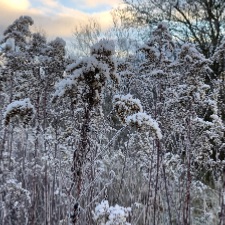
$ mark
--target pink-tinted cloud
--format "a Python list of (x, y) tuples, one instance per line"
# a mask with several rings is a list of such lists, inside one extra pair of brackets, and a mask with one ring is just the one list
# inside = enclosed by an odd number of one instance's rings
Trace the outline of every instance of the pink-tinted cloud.
[[(33, 27), (41, 28), (46, 31), (47, 36), (53, 37), (57, 36), (66, 37), (71, 37), (75, 26), (79, 24), (87, 22), (89, 17), (93, 17), (97, 19), (100, 23), (104, 29), (108, 27), (112, 24), (112, 18), (111, 20), (110, 10), (104, 11), (99, 12), (101, 13), (86, 13), (80, 10), (76, 9), (76, 4), (74, 4), (74, 7), (68, 7), (63, 4), (58, 0), (0, 0), (0, 33), (2, 33), (4, 29), (20, 16), (23, 15), (28, 15), (32, 17), (35, 23)], [(84, 3), (90, 7), (107, 3), (110, 1), (104, 0), (84, 0)], [(120, 0), (112, 0), (109, 5), (114, 6), (120, 2)], [(37, 3), (34, 5), (33, 3)]]
[(114, 7), (120, 3), (121, 3), (121, 0), (113, 0), (109, 1), (103, 0), (84, 0), (85, 4), (90, 7), (95, 7), (99, 5), (104, 5), (106, 4), (112, 7)]

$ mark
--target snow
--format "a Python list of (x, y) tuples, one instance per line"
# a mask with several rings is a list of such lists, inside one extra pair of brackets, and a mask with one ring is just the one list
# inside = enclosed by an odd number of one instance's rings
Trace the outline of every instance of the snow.
[(198, 117), (193, 120), (193, 121), (197, 122), (203, 125), (209, 126), (213, 126), (213, 123), (208, 121), (206, 121), (201, 118)]
[(4, 113), (4, 117), (12, 111), (17, 108), (21, 109), (19, 110), (24, 110), (28, 108), (33, 109), (31, 110), (35, 111), (34, 108), (34, 107), (31, 103), (29, 98), (27, 98), (23, 100), (18, 100), (13, 102), (8, 105)]
[(136, 113), (127, 117), (126, 120), (127, 125), (135, 125), (139, 128), (144, 127), (149, 127), (154, 130), (158, 139), (162, 139), (162, 135), (161, 130), (159, 127), (158, 122), (153, 119), (152, 119), (150, 115), (148, 115), (144, 112), (139, 112), (137, 113)]
[(73, 87), (71, 86), (76, 85), (77, 81), (74, 79), (80, 75), (81, 71), (77, 71), (76, 75), (70, 76), (63, 79), (55, 85), (55, 88), (56, 90), (53, 96), (54, 97), (63, 97), (67, 90), (73, 89), (71, 88)]
[[(101, 94), (99, 89), (105, 85), (106, 80), (117, 78), (116, 74), (113, 73), (110, 62), (106, 62), (103, 60), (99, 60), (95, 54), (89, 57), (85, 57), (71, 64), (66, 67), (66, 71), (64, 73), (71, 74), (65, 76), (61, 81), (56, 84), (56, 90), (53, 96), (53, 100), (58, 97), (63, 97), (66, 93), (74, 88), (81, 90), (81, 87), (84, 87), (84, 85), (90, 86), (95, 89), (95, 100), (100, 99)], [(106, 49), (108, 51), (112, 51), (113, 46), (113, 42), (107, 40), (103, 40), (98, 43), (93, 47), (94, 51)], [(111, 59), (110, 60), (112, 63)]]
[[(49, 225), (60, 220), (60, 224), (70, 224), (75, 202), (79, 203), (79, 217), (77, 223), (84, 224), (111, 225), (152, 224), (155, 218), (158, 225), (167, 224), (171, 219), (179, 224), (183, 222), (183, 208), (188, 206), (190, 210), (189, 219), (195, 224), (218, 224), (220, 207), (221, 177), (224, 165), (224, 115), (222, 97), (222, 81), (206, 80), (207, 73), (205, 69), (206, 61), (192, 45), (184, 45), (179, 59), (180, 45), (171, 45), (166, 28), (162, 24), (161, 29), (164, 33), (161, 38), (159, 31), (145, 46), (146, 58), (135, 58), (124, 57), (124, 62), (119, 64), (119, 72), (122, 77), (122, 85), (111, 89), (111, 80), (107, 83), (107, 78), (113, 80), (116, 72), (115, 60), (110, 56), (114, 53), (113, 41), (101, 40), (91, 48), (91, 57), (77, 58), (65, 69), (66, 64), (71, 62), (71, 58), (65, 59), (61, 48), (64, 44), (60, 39), (49, 43), (44, 39), (37, 40), (37, 49), (33, 51), (29, 38), (25, 35), (25, 49), (19, 44), (21, 52), (16, 52), (19, 40), (15, 38), (16, 46), (12, 35), (3, 41), (8, 47), (1, 52), (3, 59), (7, 59), (5, 70), (1, 69), (0, 79), (4, 85), (0, 85), (1, 119), (9, 123), (12, 117), (26, 122), (34, 112), (33, 102), (38, 108), (36, 118), (29, 126), (18, 126), (17, 122), (6, 126), (0, 125), (0, 140), (3, 148), (0, 179), (0, 192), (1, 197), (0, 206), (3, 210), (0, 221), (25, 225), (30, 223), (29, 211), (30, 205), (26, 203), (30, 192), (35, 219), (39, 222), (49, 220)], [(59, 103), (52, 105), (49, 100), (53, 91), (55, 97), (63, 97)], [(112, 114), (112, 96), (117, 93), (113, 99), (114, 110), (121, 121), (121, 126)], [(21, 96), (31, 97), (13, 102), (7, 106), (11, 99), (15, 99)], [(185, 193), (190, 190), (190, 200), (187, 205)], [(52, 86), (63, 75), (63, 79), (56, 84), (56, 91)], [(174, 58), (167, 52), (174, 47)], [(63, 63), (55, 67), (55, 58)], [(22, 192), (21, 186), (27, 190), (27, 198)], [(26, 68), (26, 58), (32, 52)], [(158, 143), (163, 138), (159, 154)], [(211, 188), (217, 194), (208, 195)], [(196, 182), (203, 181), (206, 188)], [(23, 37), (23, 32), (13, 33)], [(26, 223), (20, 219), (24, 217), (28, 218)], [(109, 85), (106, 92), (102, 92), (107, 84)], [(172, 64), (164, 59), (175, 60)], [(13, 48), (15, 52), (5, 51)], [(37, 187), (38, 195), (33, 191)], [(93, 220), (90, 214), (93, 209)], [(160, 56), (155, 64), (156, 56)], [(39, 201), (40, 195), (45, 197)], [(18, 60), (14, 63), (15, 55)], [(187, 178), (191, 175), (190, 183)], [(156, 206), (154, 215), (154, 202)], [(51, 214), (57, 211), (61, 213)], [(105, 96), (105, 101), (101, 101)], [(15, 218), (15, 222), (10, 221)]]
[(20, 16), (20, 18), (15, 20), (13, 24), (12, 24), (5, 30), (4, 35), (4, 40), (7, 41), (7, 39), (12, 38), (16, 39), (15, 40), (16, 45), (21, 47), (21, 46), (25, 47), (26, 37), (30, 36), (31, 34), (31, 32), (29, 30), (29, 26), (34, 24), (32, 23), (34, 23), (31, 17), (27, 16)]
[(108, 55), (113, 55), (115, 52), (115, 46), (114, 41), (105, 39), (101, 39), (100, 41), (91, 47), (91, 54), (102, 54), (104, 53)]
[(150, 76), (161, 76), (165, 74), (163, 70), (160, 70), (156, 69), (152, 71), (151, 70)]
[[(1, 68), (5, 68), (6, 60), (4, 57), (4, 54), (0, 54), (0, 68), (3, 67)], [(0, 45), (0, 47), (1, 47), (1, 46)]]
[(78, 64), (77, 62), (72, 63), (66, 67), (66, 72), (74, 70), (80, 63), (80, 60)]
[(122, 108), (126, 108), (124, 110), (128, 111), (130, 107), (132, 109), (137, 107), (139, 112), (143, 112), (143, 110), (140, 100), (138, 99), (132, 98), (134, 97), (130, 94), (126, 94), (128, 95), (115, 95), (113, 98), (114, 105), (117, 106), (122, 109)]
[(126, 222), (130, 212), (131, 212), (131, 208), (129, 207), (126, 208), (118, 205), (112, 206), (109, 207), (109, 205), (108, 200), (103, 200), (100, 204), (95, 207), (95, 211), (93, 213), (93, 219), (96, 221), (98, 221), (98, 224), (105, 225), (130, 225), (130, 223)]
[(140, 100), (138, 99), (134, 99), (132, 95), (130, 94), (126, 94), (128, 95), (115, 95), (114, 97), (114, 101), (121, 99), (119, 100), (122, 101), (131, 101), (135, 103), (135, 104), (139, 104), (141, 106)]
[(9, 50), (14, 51), (15, 49), (15, 39), (13, 38), (8, 38), (5, 43), (4, 42), (1, 46), (1, 48), (5, 50)]
[(25, 117), (30, 120), (35, 113), (35, 111), (34, 107), (31, 103), (29, 98), (26, 98), (26, 99), (15, 101), (11, 103), (7, 106), (5, 111), (3, 115), (4, 117), (5, 124), (7, 125), (10, 120), (10, 118), (16, 116), (14, 115), (19, 115)]
[(45, 79), (46, 73), (45, 75), (45, 71), (43, 67), (40, 67), (39, 72), (41, 79)]
[[(63, 97), (67, 91), (74, 89), (80, 85), (78, 85), (79, 81), (85, 80), (84, 79), (84, 75), (88, 73), (88, 71), (94, 71), (95, 67), (95, 59), (93, 62), (91, 58), (91, 60), (89, 60), (87, 65), (86, 67), (84, 66), (80, 68), (78, 68), (71, 74), (67, 76), (56, 84), (55, 87), (56, 90), (54, 94), (53, 93), (53, 98), (56, 97)], [(66, 69), (69, 69), (74, 68), (75, 65), (74, 65), (70, 67)], [(75, 66), (79, 65), (79, 63)]]
[(64, 47), (66, 46), (66, 42), (61, 38), (60, 37), (56, 37), (56, 39), (52, 41), (53, 44), (58, 45)]
[(109, 208), (109, 204), (107, 200), (103, 200), (100, 204), (95, 207), (94, 218), (94, 220), (96, 220), (101, 217), (105, 215), (107, 213), (108, 213)]
[(124, 224), (128, 225), (130, 224), (126, 222), (127, 217), (129, 216), (129, 212), (131, 212), (131, 208), (129, 207), (130, 208), (125, 208), (116, 204), (113, 208), (113, 206), (110, 207), (108, 211), (109, 211), (109, 221), (105, 224), (110, 225)]
[(73, 63), (67, 66), (66, 69), (67, 72), (71, 72), (77, 69), (82, 68), (83, 68), (84, 72), (86, 70), (90, 71), (94, 71), (94, 70), (98, 65), (99, 61), (93, 56), (89, 56), (91, 57), (84, 57), (76, 62)]
[(162, 136), (161, 131), (157, 122), (144, 112), (140, 101), (139, 99), (135, 99), (131, 94), (126, 94), (128, 95), (115, 95), (113, 99), (114, 108), (117, 113), (117, 114), (121, 121), (127, 125), (134, 126), (136, 126), (141, 129), (146, 127), (152, 129), (155, 133), (158, 139), (162, 139)]

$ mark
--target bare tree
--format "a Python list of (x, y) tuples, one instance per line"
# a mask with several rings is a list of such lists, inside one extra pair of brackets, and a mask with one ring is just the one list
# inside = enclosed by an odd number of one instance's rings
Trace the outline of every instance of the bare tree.
[(225, 23), (225, 2), (222, 0), (183, 0), (185, 1), (177, 0), (137, 0), (123, 0), (126, 5), (127, 16), (124, 18), (124, 22), (128, 25), (136, 25), (134, 26), (146, 25), (153, 26), (157, 24), (158, 22), (163, 20), (170, 21), (170, 27), (174, 35), (179, 39), (183, 41), (187, 41), (196, 43), (201, 52), (208, 58), (213, 54), (216, 48), (219, 44), (221, 40), (224, 33)]
[(79, 56), (88, 56), (90, 53), (90, 49), (98, 40), (99, 39), (102, 32), (101, 26), (97, 20), (93, 18), (89, 18), (91, 19), (88, 19), (87, 23), (83, 23), (76, 26), (75, 27), (73, 33), (73, 39), (72, 43), (71, 43), (76, 53), (75, 54)]

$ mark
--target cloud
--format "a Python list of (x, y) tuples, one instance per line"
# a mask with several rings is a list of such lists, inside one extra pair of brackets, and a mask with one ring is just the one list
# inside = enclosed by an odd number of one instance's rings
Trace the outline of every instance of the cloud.
[(15, 19), (19, 18), (19, 16), (23, 15), (28, 11), (30, 6), (30, 2), (27, 0), (21, 0), (19, 5), (17, 0), (1, 0), (0, 3), (0, 33), (2, 33)]
[[(30, 3), (29, 0), (19, 0), (21, 1), (15, 0), (1, 0), (1, 3), (0, 3), (3, 8), (4, 10), (4, 8), (8, 8), (12, 9), (17, 10), (19, 11), (28, 9), (30, 7)], [(2, 7), (1, 10), (2, 12)]]
[[(83, 23), (87, 23), (89, 17), (97, 18), (96, 19), (101, 25), (103, 29), (108, 28), (112, 23), (111, 15), (109, 10), (102, 11), (99, 13), (86, 13), (78, 9), (74, 3), (74, 8), (66, 6), (57, 0), (0, 0), (0, 33), (3, 33), (4, 30), (18, 18), (22, 15), (27, 15), (32, 17), (34, 21), (33, 27), (37, 29), (43, 29), (46, 33), (48, 37), (53, 38), (57, 36), (64, 37), (71, 37), (75, 26)], [(83, 2), (89, 7), (93, 7), (98, 6), (102, 4), (106, 4), (107, 0), (84, 0)], [(116, 4), (121, 0), (111, 0), (110, 7)], [(77, 0), (70, 0), (71, 2)], [(80, 1), (77, 2), (78, 6)]]
[(114, 7), (120, 3), (121, 3), (121, 0), (113, 0), (109, 1), (103, 0), (86, 0), (84, 1), (87, 6), (91, 7), (95, 7), (99, 5), (106, 5), (106, 4), (112, 7)]
[(43, 3), (45, 6), (55, 8), (60, 6), (60, 5), (57, 1), (53, 0), (39, 0), (39, 2)]

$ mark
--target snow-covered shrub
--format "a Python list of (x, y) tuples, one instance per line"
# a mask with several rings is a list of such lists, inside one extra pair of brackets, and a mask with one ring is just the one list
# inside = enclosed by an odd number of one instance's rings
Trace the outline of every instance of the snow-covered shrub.
[(18, 46), (21, 48), (25, 48), (26, 44), (26, 38), (32, 35), (29, 29), (29, 27), (34, 23), (32, 18), (28, 16), (20, 16), (20, 18), (16, 19), (4, 32), (4, 37), (2, 41), (2, 43), (8, 42), (6, 41), (9, 39), (14, 40), (13, 42), (15, 41), (15, 44), (14, 44), (10, 43), (10, 49), (16, 44)]
[(91, 54), (93, 55), (97, 54), (95, 55), (100, 55), (102, 54), (108, 56), (115, 54), (115, 45), (113, 41), (112, 40), (102, 39), (97, 43), (95, 44), (91, 47)]
[(109, 204), (107, 200), (103, 200), (102, 202), (95, 207), (95, 211), (93, 212), (93, 216), (94, 222), (95, 220), (98, 225), (129, 225), (131, 224), (127, 222), (127, 220), (131, 211), (131, 208), (129, 207), (123, 207), (116, 204), (115, 206), (109, 206)]
[(134, 99), (132, 95), (130, 94), (126, 94), (128, 95), (115, 95), (113, 100), (114, 108), (118, 117), (123, 124), (135, 127), (138, 129), (143, 130), (152, 130), (158, 139), (161, 139), (162, 137), (161, 131), (158, 124), (151, 116), (146, 114), (143, 110), (141, 103), (139, 99)]
[(35, 111), (34, 107), (31, 103), (29, 98), (25, 98), (27, 99), (15, 101), (9, 104), (6, 109), (4, 115), (4, 124), (7, 125), (10, 123), (11, 119), (17, 116), (18, 116), (23, 123), (27, 124), (32, 118), (35, 113)]
[[(145, 68), (154, 66), (156, 62), (157, 63), (165, 63), (169, 62), (169, 60), (173, 59), (174, 44), (172, 40), (172, 37), (167, 26), (167, 24), (162, 22), (158, 24), (157, 29), (153, 30), (152, 34), (150, 38), (144, 45), (139, 48), (140, 51), (145, 54), (145, 58), (152, 64), (146, 64), (146, 62), (143, 63), (141, 67), (145, 67)], [(142, 68), (139, 69), (142, 70)]]
[(28, 211), (31, 205), (31, 203), (30, 192), (27, 190), (22, 188), (20, 183), (18, 185), (18, 181), (14, 179), (12, 179), (5, 181), (7, 182), (2, 185), (0, 185), (0, 194), (1, 198), (0, 205), (1, 212), (0, 215), (2, 215), (3, 224), (9, 225), (7, 224), (13, 225), (20, 224), (27, 225), (29, 216), (28, 215)]
[(144, 112), (143, 111), (140, 100), (138, 99), (132, 98), (134, 97), (130, 94), (126, 94), (128, 95), (115, 95), (113, 100), (114, 106), (114, 110), (115, 110), (117, 115), (121, 121), (121, 122), (126, 123), (126, 120), (127, 116), (140, 112)]
[[(101, 39), (101, 40), (91, 47), (91, 56), (93, 56), (100, 62), (104, 64), (100, 67), (109, 69), (109, 76), (115, 86), (117, 87), (120, 82), (120, 78), (117, 73), (116, 71), (117, 69), (117, 63), (114, 57), (113, 59), (114, 54), (115, 56), (115, 45), (114, 41), (106, 39)], [(107, 67), (104, 66), (107, 65)]]
[[(193, 225), (207, 224), (208, 225), (214, 224), (218, 224), (219, 220), (218, 213), (220, 210), (219, 194), (218, 191), (212, 188), (193, 177), (190, 186), (191, 195), (190, 204), (190, 211)], [(171, 198), (170, 211), (172, 216), (172, 220), (178, 224), (181, 218), (178, 215), (176, 211), (183, 204), (181, 200), (182, 196), (181, 192), (185, 195), (187, 194), (186, 189), (186, 183), (187, 181), (182, 178), (187, 177), (187, 171), (183, 162), (182, 158), (177, 154), (170, 153), (166, 153), (164, 156), (163, 162), (165, 170), (165, 175), (167, 179), (168, 183), (168, 188), (169, 194)]]
[(215, 224), (219, 224), (219, 212), (221, 211), (220, 206), (220, 201), (218, 192), (214, 189), (213, 189), (199, 181), (193, 181), (192, 185), (191, 186), (192, 193), (191, 208), (192, 224), (195, 225), (199, 225), (204, 224), (208, 225)]
[(214, 62), (214, 69), (221, 79), (224, 80), (225, 76), (225, 39), (224, 37), (220, 44), (216, 49), (212, 57), (211, 56), (211, 60)]
[(70, 75), (60, 81), (56, 86), (56, 91), (54, 95), (53, 100), (54, 101), (58, 98), (69, 96), (74, 99), (78, 99), (82, 96), (83, 101), (95, 105), (101, 102), (103, 91), (107, 82), (119, 83), (119, 78), (115, 71), (116, 71), (116, 63), (112, 56), (114, 52), (113, 49), (113, 42), (103, 39), (93, 46), (91, 51), (92, 55), (88, 57), (85, 57), (78, 61), (69, 65), (66, 70)]
[(137, 127), (138, 129), (147, 130), (149, 129), (153, 131), (158, 139), (162, 139), (162, 136), (161, 131), (158, 124), (151, 116), (146, 114), (147, 113), (138, 112), (138, 113), (131, 115), (126, 118), (126, 124)]

